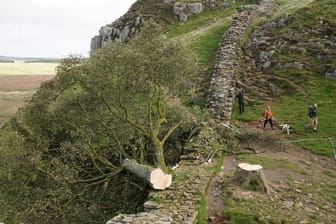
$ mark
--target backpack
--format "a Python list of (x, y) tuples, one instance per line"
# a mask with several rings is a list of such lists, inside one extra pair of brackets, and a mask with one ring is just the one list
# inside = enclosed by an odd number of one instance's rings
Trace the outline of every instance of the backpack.
[(308, 108), (308, 112), (307, 115), (310, 116), (311, 116), (312, 107), (311, 106)]

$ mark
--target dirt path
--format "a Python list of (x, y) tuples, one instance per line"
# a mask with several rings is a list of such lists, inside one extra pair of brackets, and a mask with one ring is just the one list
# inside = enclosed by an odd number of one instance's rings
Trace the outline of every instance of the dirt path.
[[(292, 143), (280, 143), (286, 141), (280, 129), (263, 131), (259, 121), (245, 123), (239, 123), (240, 128), (257, 133), (263, 136), (268, 136), (277, 140), (275, 142), (258, 138), (240, 144), (240, 148), (248, 147), (258, 149), (258, 153), (254, 154), (243, 154), (227, 156), (223, 164), (221, 172), (214, 178), (209, 186), (207, 196), (207, 224), (222, 224), (227, 222), (224, 217), (223, 212), (227, 198), (222, 196), (223, 186), (228, 184), (228, 182), (224, 183), (224, 179), (231, 175), (239, 162), (246, 162), (254, 164), (262, 164), (264, 168), (264, 173), (271, 192), (266, 196), (259, 193), (247, 191), (233, 187), (231, 190), (235, 198), (242, 198), (242, 201), (257, 198), (260, 200), (259, 205), (253, 205), (258, 207), (266, 206), (269, 202), (269, 207), (277, 207), (277, 213), (282, 215), (292, 223), (312, 223), (311, 217), (322, 221), (318, 223), (334, 223), (336, 220), (336, 204), (334, 200), (336, 193), (335, 185), (336, 179), (336, 161), (330, 158), (309, 152)], [(246, 204), (238, 204), (242, 202), (233, 201), (239, 207), (246, 207)], [(257, 208), (253, 208), (258, 215), (265, 213), (262, 209), (258, 212)]]
[(206, 210), (207, 223), (212, 224), (220, 224), (224, 222), (224, 218), (222, 214), (222, 212), (224, 208), (224, 203), (222, 199), (221, 194), (222, 180), (224, 175), (233, 171), (234, 169), (234, 158), (231, 156), (227, 156), (224, 161), (220, 171), (218, 175), (213, 178), (209, 186), (208, 191), (206, 196), (207, 200), (207, 212)]

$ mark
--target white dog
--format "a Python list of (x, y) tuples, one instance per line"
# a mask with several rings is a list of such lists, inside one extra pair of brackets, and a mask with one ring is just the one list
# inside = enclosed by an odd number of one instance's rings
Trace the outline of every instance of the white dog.
[(290, 124), (285, 123), (287, 124), (278, 125), (281, 127), (282, 127), (282, 133), (286, 132), (289, 136), (291, 129), (292, 128), (288, 125)]

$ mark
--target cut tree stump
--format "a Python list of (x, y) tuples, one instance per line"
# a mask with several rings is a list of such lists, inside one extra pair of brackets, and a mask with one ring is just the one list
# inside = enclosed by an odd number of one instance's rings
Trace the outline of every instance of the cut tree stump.
[(125, 159), (123, 162), (123, 168), (129, 171), (139, 177), (147, 181), (153, 189), (160, 190), (164, 190), (170, 186), (172, 182), (172, 175), (168, 174), (166, 174), (159, 168), (155, 168), (141, 164), (137, 163), (137, 161), (133, 160)]
[(259, 191), (269, 193), (269, 189), (263, 171), (263, 167), (260, 165), (254, 165), (246, 163), (240, 163), (237, 168), (235, 172), (233, 177), (233, 181), (243, 188), (245, 189)]

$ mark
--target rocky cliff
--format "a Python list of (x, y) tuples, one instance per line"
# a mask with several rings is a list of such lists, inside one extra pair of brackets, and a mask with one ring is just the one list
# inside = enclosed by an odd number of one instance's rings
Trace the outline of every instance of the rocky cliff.
[(299, 90), (306, 94), (302, 84), (308, 79), (304, 76), (310, 75), (335, 79), (336, 75), (335, 54), (336, 50), (335, 23), (326, 9), (325, 12), (318, 11), (320, 6), (315, 8), (316, 12), (312, 6), (309, 10), (305, 9), (295, 14), (286, 13), (280, 17), (274, 20), (265, 22), (256, 27), (243, 50), (243, 60), (244, 65), (241, 70), (239, 85), (247, 90), (252, 98), (256, 98), (268, 100), (272, 97), (277, 97), (287, 92)]
[(125, 41), (130, 37), (138, 33), (144, 21), (151, 19), (159, 23), (185, 22), (191, 15), (200, 13), (207, 9), (220, 8), (229, 8), (230, 4), (225, 0), (199, 0), (194, 2), (169, 0), (139, 0), (132, 5), (127, 13), (115, 21), (100, 28), (99, 33), (91, 39), (91, 53), (100, 48), (106, 45), (109, 41), (113, 40)]

